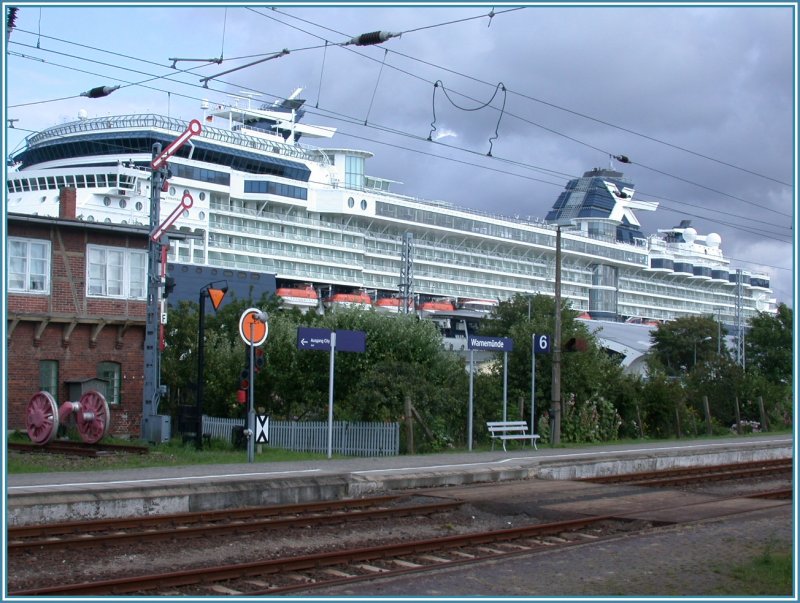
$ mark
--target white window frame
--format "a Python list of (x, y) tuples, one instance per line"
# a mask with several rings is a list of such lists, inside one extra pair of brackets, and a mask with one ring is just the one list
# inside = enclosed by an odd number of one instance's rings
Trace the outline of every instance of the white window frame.
[[(40, 239), (29, 239), (17, 237), (9, 237), (7, 245), (8, 261), (8, 288), (9, 292), (43, 295), (49, 295), (51, 286), (51, 242)], [(34, 249), (43, 250), (35, 256), (31, 254)]]
[(86, 298), (146, 299), (146, 286), (147, 252), (143, 250), (136, 250), (119, 247), (92, 245), (87, 245), (86, 252)]

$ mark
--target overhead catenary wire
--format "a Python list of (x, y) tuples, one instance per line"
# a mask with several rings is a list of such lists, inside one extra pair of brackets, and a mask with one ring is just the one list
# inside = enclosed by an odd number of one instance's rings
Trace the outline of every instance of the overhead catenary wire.
[[(471, 164), (450, 158), (443, 157), (432, 153), (423, 153), (423, 154), (448, 160), (470, 165), (476, 165), (481, 168), (496, 172), (541, 182), (555, 186), (563, 187), (563, 183), (558, 184), (544, 181), (536, 178), (532, 178), (522, 175), (502, 170), (496, 170), (488, 167), (475, 164)], [(340, 132), (341, 135), (348, 136), (358, 139), (374, 142), (376, 143), (412, 151), (415, 152), (419, 152), (408, 148), (381, 142), (382, 141), (376, 141), (372, 138), (368, 138)], [(786, 242), (776, 238), (769, 233), (763, 233), (759, 231), (755, 231), (739, 225), (727, 224), (743, 231), (766, 236), (780, 242)], [(370, 127), (384, 131), (394, 133), (419, 140), (422, 138), (399, 131), (381, 127), (373, 123)], [(436, 144), (449, 148), (478, 155), (476, 151), (450, 145), (437, 141)], [(353, 124), (359, 124), (358, 120), (354, 118), (348, 118), (339, 114), (339, 117), (332, 117), (332, 119), (343, 119), (343, 120)], [(186, 82), (182, 82), (166, 76), (159, 77), (154, 77), (151, 79), (166, 79), (172, 81), (176, 81), (190, 86), (197, 87), (197, 85)], [(164, 92), (164, 90), (149, 86), (145, 86), (141, 83), (131, 83), (127, 85), (142, 85), (143, 87), (158, 91)], [(517, 162), (513, 162), (519, 166), (528, 169), (542, 169), (535, 166), (531, 166)], [(188, 99), (201, 100), (199, 98), (187, 95), (178, 95)], [(695, 217), (714, 220), (714, 219), (692, 214)], [(107, 77), (100, 74), (92, 73), (93, 75), (97, 75), (100, 77)], [(61, 66), (67, 68), (74, 69), (73, 67)], [(771, 225), (775, 227), (781, 227), (778, 225)], [(326, 112), (330, 114), (335, 115), (330, 112)], [(501, 160), (503, 158), (497, 158)], [(742, 217), (744, 219), (750, 219)]]
[[(793, 185), (773, 177), (710, 156), (616, 124), (519, 92), (509, 89), (509, 93), (594, 122), (637, 136), (724, 166), (789, 187)], [(493, 86), (493, 84), (472, 76), (406, 54), (392, 48), (391, 52), (410, 60), (418, 62), (488, 86)], [(291, 18), (340, 35), (347, 35), (330, 28), (275, 9), (274, 11)], [(411, 33), (425, 29), (458, 23), (485, 17), (481, 15), (430, 26), (407, 30), (402, 33)], [(504, 11), (493, 12), (492, 16), (521, 9), (526, 7), (521, 7)], [(281, 23), (285, 23), (268, 15), (264, 15), (256, 10), (250, 9), (261, 15)], [(317, 37), (316, 34), (297, 28), (295, 28), (304, 33)], [(571, 139), (584, 145), (580, 140)]]
[[(176, 81), (178, 80), (172, 80), (172, 79), (165, 76), (156, 76), (151, 79), (166, 79), (172, 81)], [(177, 81), (179, 82), (177, 83), (181, 83), (185, 85), (192, 85), (185, 82)], [(181, 95), (179, 96), (183, 96), (186, 98), (195, 98), (187, 95)], [(129, 85), (140, 85), (140, 83), (132, 83)], [(154, 88), (150, 87), (151, 89), (158, 90), (158, 88)], [(74, 57), (77, 58), (82, 58), (80, 57)], [(456, 147), (450, 147), (453, 148), (458, 148)], [(366, 139), (369, 140), (373, 140), (371, 139)], [(67, 55), (65, 56), (69, 56), (71, 55)], [(161, 66), (160, 63), (159, 66)], [(60, 53), (63, 54), (65, 53)], [(113, 66), (116, 67), (118, 66)], [(71, 68), (73, 67), (68, 67)]]

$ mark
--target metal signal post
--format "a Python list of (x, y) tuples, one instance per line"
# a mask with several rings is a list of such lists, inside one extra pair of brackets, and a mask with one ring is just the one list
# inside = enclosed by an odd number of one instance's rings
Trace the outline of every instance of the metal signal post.
[[(165, 431), (166, 417), (160, 417), (157, 413), (163, 389), (160, 382), (161, 361), (159, 336), (161, 321), (160, 312), (164, 283), (159, 265), (162, 260), (162, 247), (168, 247), (168, 241), (161, 243), (161, 237), (168, 226), (177, 219), (177, 215), (165, 224), (161, 226), (160, 213), (161, 193), (165, 186), (170, 173), (166, 162), (190, 137), (201, 133), (201, 126), (197, 120), (193, 120), (185, 132), (169, 145), (163, 153), (161, 143), (155, 143), (152, 148), (150, 191), (150, 208), (149, 225), (151, 235), (148, 239), (147, 292), (146, 321), (144, 349), (144, 369), (143, 402), (141, 433), (143, 439), (151, 441), (160, 440)], [(185, 197), (181, 205), (191, 204), (190, 197)]]

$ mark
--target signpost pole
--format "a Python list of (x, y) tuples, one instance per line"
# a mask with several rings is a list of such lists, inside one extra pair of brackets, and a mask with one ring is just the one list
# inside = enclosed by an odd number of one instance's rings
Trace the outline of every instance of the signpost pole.
[(504, 351), (504, 369), (503, 392), (503, 421), (506, 422), (507, 420), (507, 375), (508, 357), (508, 353)]
[(332, 446), (333, 424), (333, 406), (334, 384), (334, 370), (335, 360), (336, 338), (336, 332), (332, 330), (330, 337), (330, 358), (329, 381), (329, 393), (328, 416), (328, 444), (327, 455), (329, 459), (332, 458)]
[(474, 368), (474, 351), (470, 349), (469, 376), (469, 392), (468, 415), (468, 450), (472, 451), (473, 433), (473, 390)]
[[(531, 354), (532, 358), (531, 369), (531, 423), (530, 432), (532, 436), (535, 434), (535, 355), (535, 334), (532, 334), (531, 339)], [(532, 442), (534, 441), (532, 437)]]
[(251, 335), (249, 349), (249, 387), (248, 416), (248, 428), (249, 432), (248, 441), (248, 463), (254, 462), (255, 430), (254, 388), (255, 385), (254, 380), (254, 351), (255, 347), (254, 343), (255, 337), (254, 338), (255, 322), (251, 322), (250, 327)]

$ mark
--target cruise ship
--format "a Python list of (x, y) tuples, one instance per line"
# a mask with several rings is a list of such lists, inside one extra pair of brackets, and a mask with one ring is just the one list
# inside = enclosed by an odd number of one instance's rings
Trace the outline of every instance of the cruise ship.
[[(327, 311), (340, 305), (394, 312), (412, 310), (428, 315), (464, 310), (477, 317), (516, 294), (555, 294), (556, 229), (561, 231), (562, 272), (561, 295), (583, 316), (606, 321), (656, 323), (693, 315), (710, 315), (730, 326), (776, 306), (767, 275), (738, 269), (724, 255), (718, 233), (699, 234), (688, 221), (644, 234), (636, 212), (656, 211), (658, 203), (634, 200), (635, 184), (614, 168), (595, 168), (570, 181), (543, 219), (520, 219), (397, 194), (390, 179), (367, 175), (370, 152), (331, 145), (336, 129), (303, 123), (304, 101), (295, 94), (284, 100), (256, 106), (251, 98), (235, 98), (225, 106), (203, 102), (197, 116), (203, 131), (189, 139), (169, 160), (170, 175), (160, 197), (162, 221), (175, 212), (181, 214), (174, 225), (185, 237), (170, 241), (168, 262), (274, 274), (279, 292), (291, 306)], [(30, 135), (7, 173), (7, 212), (58, 217), (60, 189), (77, 189), (77, 219), (98, 223), (149, 224), (153, 144), (166, 147), (188, 130), (188, 122), (153, 114), (88, 118), (84, 111), (77, 119)], [(186, 191), (194, 199), (190, 208), (179, 210)]]

